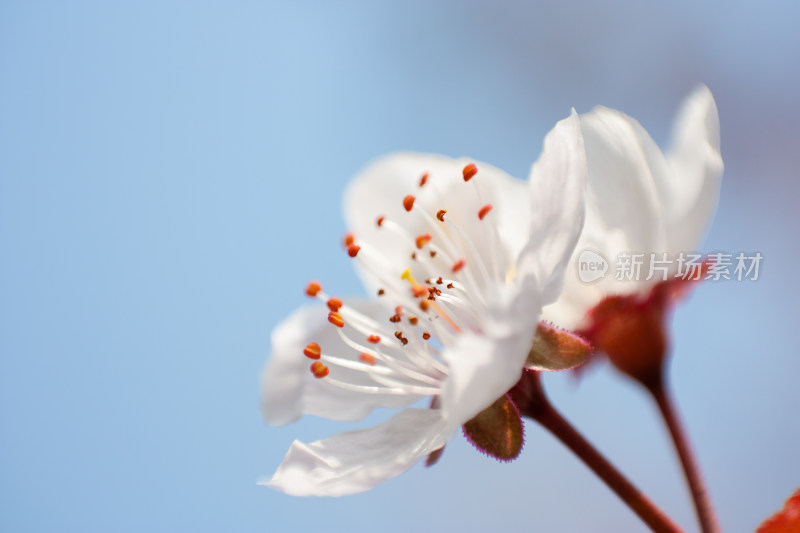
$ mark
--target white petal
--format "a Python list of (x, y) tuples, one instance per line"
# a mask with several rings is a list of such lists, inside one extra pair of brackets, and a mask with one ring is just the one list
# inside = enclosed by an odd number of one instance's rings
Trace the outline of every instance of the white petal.
[(661, 208), (655, 182), (661, 180), (669, 171), (660, 150), (647, 133), (635, 120), (618, 111), (600, 107), (581, 118), (589, 169), (586, 222), (581, 244), (598, 247), (601, 252), (616, 255), (617, 251), (658, 252), (664, 243), (664, 231)]
[(530, 239), (519, 261), (520, 274), (533, 273), (540, 282), (544, 302), (554, 301), (561, 290), (564, 270), (580, 234), (583, 224), (587, 169), (586, 154), (577, 113), (573, 110), (571, 116), (559, 122), (545, 138), (543, 152), (532, 168), (529, 183), (529, 192), (531, 200), (531, 222)]
[(452, 425), (462, 425), (487, 407), (517, 383), (530, 350), (541, 311), (541, 296), (538, 290), (538, 281), (531, 275), (520, 281), (513, 287), (497, 289), (505, 292), (496, 300), (486, 318), (483, 334), (464, 333), (458, 337), (456, 343), (445, 350), (442, 356), (448, 364), (448, 375), (443, 384), (441, 400), (443, 417)]
[(533, 167), (529, 186), (530, 214), (529, 237), (518, 257), (516, 277), (511, 285), (493, 287), (489, 292), (489, 312), (485, 315), (481, 336), (467, 333), (460, 336), (454, 346), (448, 346), (443, 355), (449, 366), (447, 378), (443, 384), (442, 401), (443, 416), (452, 424), (462, 424), (469, 420), (509, 390), (518, 380), (531, 346), (543, 301), (553, 301), (559, 292), (565, 265), (571, 254), (581, 230), (587, 169), (578, 116), (573, 112), (572, 116), (558, 123), (545, 139), (543, 153)]
[[(386, 260), (386, 279), (397, 279), (410, 264), (410, 254), (415, 251), (413, 238), (421, 234), (432, 233), (435, 243), (441, 244), (429, 223), (441, 208), (447, 211), (446, 217), (459, 225), (476, 246), (483, 258), (493, 256), (503, 265), (508, 265), (527, 241), (529, 213), (528, 201), (524, 193), (525, 184), (490, 165), (467, 158), (453, 159), (440, 155), (409, 153), (394, 153), (378, 159), (366, 167), (349, 185), (344, 199), (344, 215), (349, 227), (358, 239), (377, 249)], [(401, 225), (410, 237), (405, 240), (376, 224), (376, 219), (380, 216)], [(478, 212), (486, 203), (494, 206), (489, 216), (499, 229), (496, 235), (488, 223), (479, 221)], [(475, 163), (479, 172), (469, 183), (464, 183), (462, 169), (469, 163)], [(413, 210), (407, 213), (402, 205), (406, 195), (414, 195), (416, 199)], [(437, 223), (442, 230), (459, 242), (461, 237), (453, 234), (448, 225)], [(429, 175), (426, 185), (419, 188), (420, 177), (425, 173)], [(423, 210), (428, 216), (427, 220), (417, 210)]]
[[(326, 383), (325, 379), (316, 379), (309, 370), (312, 361), (303, 355), (303, 349), (311, 342), (319, 343), (324, 353), (335, 356), (352, 358), (359, 355), (341, 341), (334, 326), (327, 322), (328, 309), (322, 306), (298, 309), (274, 330), (272, 336), (272, 353), (261, 376), (262, 410), (266, 421), (273, 425), (285, 425), (298, 419), (305, 413), (337, 420), (356, 420), (368, 414), (374, 407), (381, 406), (397, 408), (405, 406), (419, 399), (419, 396), (409, 396), (366, 394), (344, 390)], [(344, 381), (355, 384), (376, 385), (363, 373), (337, 367), (331, 369), (331, 374)], [(378, 303), (347, 300), (344, 304), (372, 316), (391, 316)]]
[(723, 166), (720, 153), (719, 122), (716, 105), (710, 90), (705, 86), (700, 86), (684, 101), (674, 123), (671, 148), (666, 155), (671, 173), (669, 182), (658, 182), (667, 220), (668, 252), (692, 252), (705, 234), (717, 204)]
[(369, 429), (342, 433), (329, 438), (307, 444), (295, 441), (272, 478), (263, 484), (296, 496), (340, 496), (363, 492), (405, 471), (430, 452), (444, 445), (451, 432), (447, 430), (439, 411), (427, 409), (405, 409), (388, 421)]
[[(585, 222), (581, 236), (566, 270), (564, 288), (558, 302), (545, 308), (544, 318), (570, 330), (580, 324), (586, 312), (607, 294), (628, 293), (644, 290), (645, 283), (615, 280), (614, 261), (621, 252), (647, 254), (665, 251), (666, 242), (663, 215), (655, 182), (670, 174), (662, 153), (644, 129), (633, 119), (618, 111), (599, 106), (591, 112), (580, 117), (589, 173), (587, 186)], [(578, 256), (587, 249), (601, 254), (611, 265), (605, 277), (593, 284), (583, 283), (578, 276)], [(644, 264), (641, 280), (646, 277), (647, 272)]]

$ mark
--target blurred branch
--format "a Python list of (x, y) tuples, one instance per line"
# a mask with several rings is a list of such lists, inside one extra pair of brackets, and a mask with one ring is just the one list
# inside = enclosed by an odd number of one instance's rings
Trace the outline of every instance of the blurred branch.
[(698, 463), (690, 446), (688, 436), (679, 418), (662, 372), (658, 378), (649, 382), (642, 382), (653, 397), (657, 404), (668, 428), (682, 465), (685, 476), (691, 492), (696, 511), (703, 533), (718, 533), (720, 529), (707, 488)]

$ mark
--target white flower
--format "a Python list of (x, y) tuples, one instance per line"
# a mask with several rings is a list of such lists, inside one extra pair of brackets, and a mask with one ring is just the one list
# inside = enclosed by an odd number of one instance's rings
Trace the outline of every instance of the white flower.
[[(381, 295), (373, 301), (332, 299), (314, 282), (306, 291), (329, 306), (299, 309), (274, 330), (271, 355), (262, 377), (263, 412), (269, 424), (288, 424), (306, 413), (338, 420), (357, 420), (377, 406), (399, 408), (431, 395), (438, 409), (407, 408), (380, 425), (306, 444), (295, 441), (274, 476), (264, 484), (294, 495), (337, 496), (365, 491), (409, 468), (421, 458), (442, 447), (454, 431), (493, 404), (517, 382), (529, 354), (542, 306), (558, 297), (566, 265), (582, 227), (586, 166), (578, 116), (574, 113), (557, 124), (545, 140), (543, 153), (532, 168), (529, 183), (518, 181), (490, 165), (432, 155), (401, 153), (379, 159), (357, 176), (347, 190), (344, 205), (346, 219), (352, 231), (345, 242), (368, 288)], [(574, 361), (541, 360), (527, 361), (529, 366), (553, 370), (575, 365)]]
[[(544, 316), (565, 328), (592, 327), (587, 322), (587, 313), (609, 295), (633, 295), (644, 299), (659, 278), (646, 282), (650, 253), (667, 253), (668, 262), (682, 252), (691, 253), (700, 242), (713, 215), (717, 202), (723, 166), (719, 148), (719, 120), (713, 96), (707, 87), (701, 85), (686, 98), (675, 120), (670, 148), (664, 154), (637, 121), (616, 110), (600, 107), (580, 117), (589, 173), (586, 194), (586, 218), (584, 228), (566, 273), (563, 292), (556, 303), (545, 308)], [(598, 283), (586, 284), (579, 277), (578, 257), (585, 250), (597, 251), (612, 263), (619, 253), (645, 253), (640, 281), (616, 280), (613, 268)]]

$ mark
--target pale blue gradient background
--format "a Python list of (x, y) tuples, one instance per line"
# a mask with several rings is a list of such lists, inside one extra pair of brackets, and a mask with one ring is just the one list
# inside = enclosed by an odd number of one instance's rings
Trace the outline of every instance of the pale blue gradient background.
[[(574, 106), (584, 112), (599, 103), (619, 108), (638, 118), (660, 143), (666, 139), (675, 105), (699, 81), (709, 84), (719, 103), (726, 174), (718, 213), (704, 249), (763, 252), (762, 279), (755, 283), (707, 283), (678, 311), (674, 323), (676, 352), (672, 367), (678, 396), (726, 530), (749, 531), (800, 485), (799, 365), (797, 344), (798, 210), (800, 51), (797, 4), (761, 2), (678, 3), (666, 8), (638, 2), (540, 4), (414, 1), (396, 4), (301, 2), (278, 5), (255, 2), (32, 2), (0, 3), (0, 530), (4, 532), (427, 531), (642, 531), (638, 519), (551, 437), (529, 424), (524, 455), (509, 466), (486, 459), (457, 436), (435, 469), (417, 468), (367, 494), (335, 500), (294, 499), (254, 484), (277, 467), (292, 438), (311, 440), (387, 417), (386, 411), (355, 425), (308, 419), (283, 429), (264, 426), (258, 410), (258, 376), (268, 352), (270, 330), (303, 300), (306, 280), (320, 277), (337, 295), (362, 292), (338, 241), (344, 230), (338, 199), (349, 177), (374, 156), (401, 149), (473, 156), (525, 177), (548, 129)], [(577, 386), (567, 375), (548, 375), (547, 386), (570, 419), (679, 522), (694, 531), (693, 513), (663, 427), (642, 394), (602, 365)]]

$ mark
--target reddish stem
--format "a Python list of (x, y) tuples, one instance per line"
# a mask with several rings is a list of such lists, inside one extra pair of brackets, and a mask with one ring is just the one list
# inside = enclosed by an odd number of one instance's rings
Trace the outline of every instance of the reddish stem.
[(689, 442), (688, 436), (681, 422), (669, 391), (662, 374), (656, 379), (643, 383), (655, 400), (671, 435), (675, 447), (679, 456), (687, 482), (690, 488), (695, 508), (703, 533), (719, 533), (720, 529), (706, 485), (698, 464)]
[(624, 476), (551, 405), (544, 392), (538, 372), (525, 370), (522, 379), (510, 392), (521, 414), (535, 420), (563, 443), (579, 458), (625, 502), (653, 531), (674, 533), (684, 531)]

